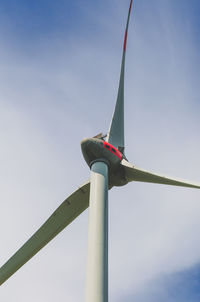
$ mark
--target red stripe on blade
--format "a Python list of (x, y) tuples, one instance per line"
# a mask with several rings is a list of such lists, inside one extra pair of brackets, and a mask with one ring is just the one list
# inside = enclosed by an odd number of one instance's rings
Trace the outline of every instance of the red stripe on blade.
[(129, 8), (129, 16), (131, 11), (133, 0), (131, 0)]
[(123, 48), (125, 52), (126, 50), (127, 36), (127, 30), (125, 32), (124, 41)]

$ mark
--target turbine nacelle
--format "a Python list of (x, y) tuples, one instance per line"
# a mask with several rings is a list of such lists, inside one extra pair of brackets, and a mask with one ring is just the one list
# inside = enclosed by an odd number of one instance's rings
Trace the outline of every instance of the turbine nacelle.
[(109, 189), (113, 186), (121, 186), (126, 184), (127, 182), (125, 175), (124, 170), (120, 164), (123, 159), (124, 159), (124, 155), (116, 148), (112, 145), (102, 139), (96, 138), (86, 138), (81, 141), (81, 147), (84, 159), (90, 168), (93, 162), (98, 161), (102, 161), (106, 162), (109, 168)]
[(116, 148), (102, 139), (96, 138), (86, 138), (81, 141), (81, 147), (84, 158), (86, 162), (90, 167), (92, 163), (93, 162), (97, 160), (101, 160), (106, 162), (111, 170), (115, 170), (123, 158), (123, 156), (121, 152)]

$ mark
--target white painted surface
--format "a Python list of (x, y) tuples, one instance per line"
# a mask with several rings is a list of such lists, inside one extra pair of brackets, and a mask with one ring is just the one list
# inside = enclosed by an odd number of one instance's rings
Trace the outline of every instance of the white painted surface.
[(108, 302), (108, 168), (106, 164), (102, 162), (97, 162), (92, 165), (91, 170), (91, 181), (89, 215), (89, 224), (88, 247), (87, 277), (86, 286), (86, 302)]

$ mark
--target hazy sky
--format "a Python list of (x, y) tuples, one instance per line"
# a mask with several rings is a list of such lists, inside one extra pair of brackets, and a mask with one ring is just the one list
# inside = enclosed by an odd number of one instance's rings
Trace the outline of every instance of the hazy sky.
[[(82, 157), (80, 143), (82, 137), (93, 136), (102, 131), (106, 134), (112, 114), (118, 87), (123, 35), (129, 4), (129, 0), (43, 1), (2, 0), (0, 4), (0, 137), (1, 141), (0, 156), (0, 207), (1, 211), (0, 228), (1, 247), (0, 252), (0, 266), (4, 263), (38, 228), (76, 187), (89, 178), (90, 172)], [(200, 81), (199, 73), (200, 67), (200, 4), (198, 0), (136, 0), (134, 4), (130, 22), (126, 63), (125, 96), (125, 109), (126, 155), (131, 162), (142, 168), (165, 174), (200, 182), (200, 121), (199, 117), (200, 107), (199, 93)], [(132, 183), (124, 187), (112, 189), (109, 195), (109, 259), (110, 279), (109, 283), (110, 301), (123, 302), (195, 302), (200, 300), (200, 190), (139, 183)], [(84, 301), (87, 245), (88, 210), (68, 227), (4, 284), (0, 289), (0, 301), (41, 302), (65, 301), (74, 302)]]

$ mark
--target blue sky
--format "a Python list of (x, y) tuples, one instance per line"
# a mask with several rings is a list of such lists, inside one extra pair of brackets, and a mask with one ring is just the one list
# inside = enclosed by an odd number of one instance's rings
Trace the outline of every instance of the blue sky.
[[(4, 263), (44, 221), (68, 194), (89, 177), (89, 170), (83, 160), (79, 143), (83, 137), (107, 131), (116, 98), (123, 36), (129, 1), (68, 1), (0, 1), (0, 129), (1, 145), (0, 156), (1, 210), (2, 216), (0, 224), (1, 251), (0, 264)], [(200, 105), (199, 97), (200, 9), (199, 1), (136, 0), (130, 22), (126, 63), (125, 102), (127, 156), (129, 160), (142, 168), (186, 179), (200, 181), (199, 171), (200, 163), (199, 155), (200, 147), (199, 137), (200, 129), (199, 115)], [(178, 302), (195, 302), (199, 300), (200, 245), (199, 240), (200, 216), (199, 191), (137, 183), (118, 189), (110, 191), (110, 300), (119, 302), (123, 301), (155, 302), (159, 301)], [(84, 301), (86, 253), (87, 249), (87, 228), (88, 212), (86, 211), (53, 241), (1, 287), (0, 300), (5, 302), (18, 301)]]
[(179, 301), (184, 302), (189, 301), (198, 302), (200, 298), (199, 287), (200, 273), (200, 269), (198, 265), (182, 272), (180, 272), (168, 275), (165, 275), (149, 283), (144, 292), (141, 291), (134, 296), (130, 295), (124, 295), (124, 301), (129, 302), (134, 300), (139, 302), (148, 301), (154, 301), (175, 302)]

